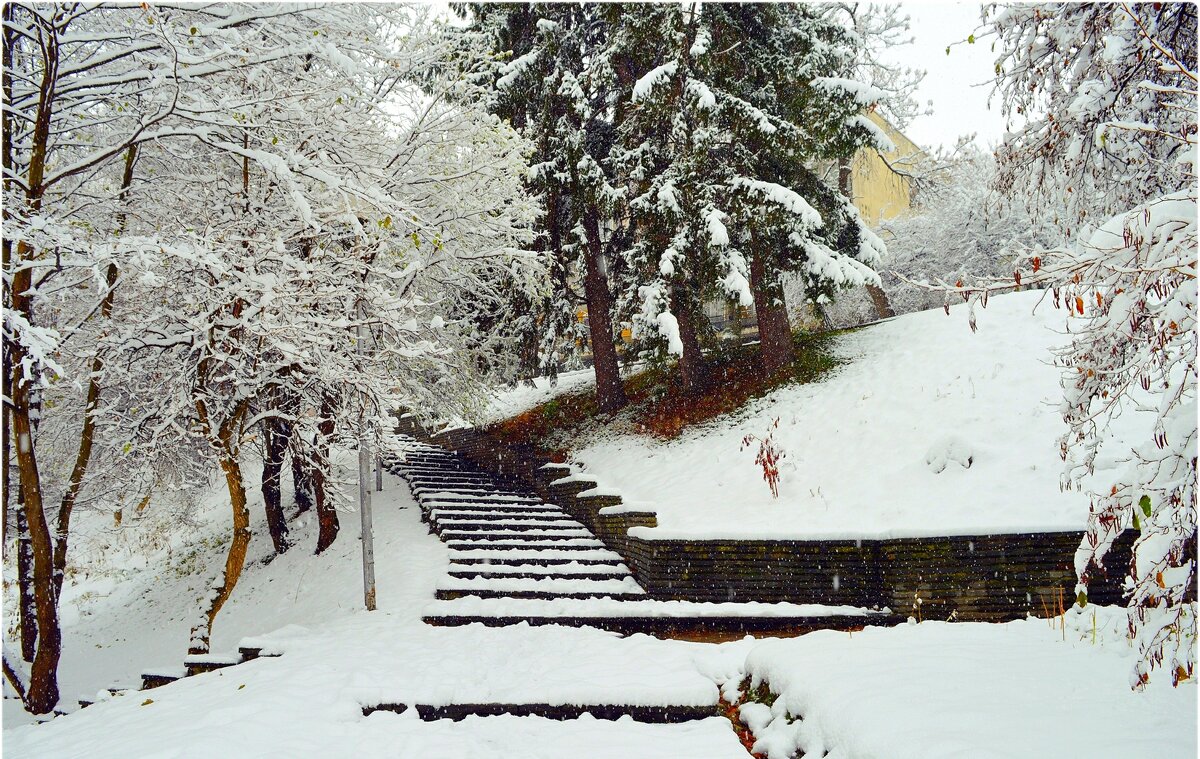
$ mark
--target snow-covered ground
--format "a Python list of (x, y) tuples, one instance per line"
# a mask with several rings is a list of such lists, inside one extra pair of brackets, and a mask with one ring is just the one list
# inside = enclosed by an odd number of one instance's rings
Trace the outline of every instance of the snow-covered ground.
[[(843, 759), (877, 757), (908, 759), (1027, 757), (1143, 757), (1191, 759), (1196, 756), (1196, 685), (1192, 683), (1172, 689), (1169, 674), (1161, 673), (1145, 692), (1136, 693), (1124, 687), (1134, 654), (1123, 636), (1126, 617), (1123, 609), (1089, 607), (1069, 614), (1065, 629), (1034, 619), (1002, 624), (928, 622), (887, 629), (870, 628), (851, 635), (829, 631), (763, 643), (750, 653), (746, 667), (756, 683), (765, 679), (780, 696), (770, 708), (762, 704), (742, 705), (741, 715), (760, 738), (754, 749), (772, 759), (789, 759), (798, 747), (807, 755)], [(1097, 613), (1095, 637), (1092, 632), (1093, 611)]]
[[(560, 722), (530, 717), (469, 718), (460, 722), (423, 722), (412, 712), (362, 714), (362, 707), (383, 703), (442, 705), (486, 702), (669, 705), (714, 705), (720, 690), (731, 695), (746, 672), (768, 677), (802, 721), (802, 740), (820, 740), (844, 757), (937, 756), (947, 746), (966, 746), (958, 755), (1029, 757), (1083, 730), (1087, 757), (1194, 756), (1195, 686), (1129, 694), (1127, 646), (1102, 623), (1097, 646), (1089, 642), (1087, 624), (1075, 623), (1064, 639), (1042, 620), (999, 626), (926, 624), (853, 633), (820, 633), (789, 641), (740, 641), (710, 644), (619, 636), (599, 630), (550, 627), (428, 627), (419, 622), (447, 565), (447, 548), (426, 531), (405, 486), (390, 475), (375, 502), (379, 612), (360, 611), (360, 557), (355, 514), (344, 514), (342, 535), (327, 555), (313, 559), (309, 541), (266, 565), (253, 562), (216, 626), (214, 651), (230, 651), (242, 640), (281, 654), (147, 691), (120, 696), (43, 725), (24, 725), (5, 712), (4, 752), (19, 757), (295, 757), (299, 756), (592, 757), (682, 757), (712, 759), (746, 756), (726, 719), (716, 717), (673, 726), (582, 718)], [(89, 613), (76, 615), (68, 629), (63, 679), (66, 696), (87, 694), (116, 680), (132, 681), (146, 667), (180, 663), (197, 578), (178, 566), (179, 579), (146, 571), (123, 579), (124, 593), (91, 597)], [(1148, 730), (1147, 753), (1131, 750), (1133, 737)], [(781, 739), (780, 719), (770, 734)], [(997, 716), (993, 726), (981, 714)]]
[(560, 373), (553, 384), (547, 377), (533, 378), (532, 385), (527, 381), (498, 391), (486, 407), (481, 422), (488, 423), (499, 421), (513, 417), (548, 401), (561, 394), (579, 392), (595, 385), (594, 371), (589, 368), (581, 370)]
[[(571, 457), (602, 485), (658, 512), (658, 528), (633, 528), (642, 537), (759, 537), (764, 538), (873, 537), (1083, 529), (1088, 511), (1089, 497), (1077, 491), (1061, 492), (1058, 438), (1061, 433), (1059, 370), (1051, 364), (1051, 348), (1065, 343), (1065, 312), (1040, 301), (1042, 292), (1027, 292), (992, 298), (986, 309), (977, 309), (979, 332), (971, 333), (962, 304), (952, 307), (949, 318), (939, 310), (911, 314), (838, 338), (837, 350), (846, 361), (818, 383), (788, 386), (750, 404), (735, 415), (719, 418), (667, 443), (628, 433), (583, 440)], [(768, 436), (786, 453), (780, 464), (779, 497), (774, 499), (756, 463), (757, 441), (742, 449), (744, 436)], [(1126, 413), (1117, 435), (1131, 440), (1140, 424), (1148, 428), (1154, 415)], [(1111, 449), (1099, 459), (1095, 480), (1103, 482), (1116, 457)]]

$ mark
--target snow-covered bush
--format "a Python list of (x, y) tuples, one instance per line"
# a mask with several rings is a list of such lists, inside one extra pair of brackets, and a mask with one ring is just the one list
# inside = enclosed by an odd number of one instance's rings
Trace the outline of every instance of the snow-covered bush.
[[(1007, 115), (1025, 122), (998, 151), (998, 187), (1013, 197), (1025, 197), (1031, 214), (1061, 208), (1051, 219), (1074, 244), (1029, 255), (1009, 282), (955, 289), (975, 300), (1025, 283), (1053, 289), (1053, 303), (1066, 310), (1070, 342), (1056, 352), (1064, 371), (1062, 413), (1068, 429), (1059, 442), (1066, 465), (1062, 486), (1075, 487), (1096, 469), (1101, 455), (1121, 463), (1092, 496), (1089, 530), (1075, 561), (1080, 575), (1079, 604), (1085, 604), (1090, 563), (1101, 564), (1118, 534), (1129, 527), (1139, 531), (1129, 572), (1130, 632), (1142, 651), (1131, 680), (1136, 688), (1146, 683), (1153, 667), (1166, 666), (1174, 682), (1194, 676), (1196, 636), (1197, 296), (1196, 261), (1197, 9), (1190, 3), (1122, 5), (1064, 3), (992, 8), (984, 13), (998, 37), (998, 91)], [(1138, 407), (1154, 410), (1154, 423), (1132, 449), (1109, 451), (1112, 421)]]

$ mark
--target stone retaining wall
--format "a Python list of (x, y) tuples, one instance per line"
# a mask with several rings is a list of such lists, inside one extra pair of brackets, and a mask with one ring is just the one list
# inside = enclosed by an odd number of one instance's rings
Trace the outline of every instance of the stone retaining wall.
[[(430, 435), (408, 418), (401, 418), (397, 430), (456, 452), (473, 465), (514, 486), (533, 490), (589, 527), (608, 546), (623, 556), (640, 584), (655, 598), (696, 601), (781, 601), (891, 608), (895, 612), (930, 619), (997, 621), (1055, 612), (1060, 602), (1068, 609), (1074, 601), (1074, 556), (1083, 536), (1079, 531), (873, 540), (651, 540), (627, 534), (632, 526), (656, 527), (654, 512), (624, 509), (619, 496), (585, 493), (596, 484), (578, 476), (558, 483), (572, 473), (567, 466), (553, 463), (529, 450), (507, 445), (476, 429), (461, 429)], [(1128, 531), (1109, 553), (1107, 577), (1096, 571), (1089, 588), (1090, 601), (1108, 604), (1121, 603), (1120, 584), (1129, 561), (1134, 534)]]

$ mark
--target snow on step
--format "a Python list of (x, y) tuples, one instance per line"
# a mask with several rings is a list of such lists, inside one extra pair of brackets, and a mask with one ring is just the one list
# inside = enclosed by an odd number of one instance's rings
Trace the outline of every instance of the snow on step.
[[(577, 522), (560, 527), (549, 525), (544, 522), (522, 522), (526, 527), (519, 525), (502, 526), (495, 528), (487, 527), (498, 522), (482, 520), (452, 520), (437, 522), (444, 532), (485, 532), (489, 538), (506, 539), (513, 537), (528, 538), (592, 538), (592, 533), (588, 532), (587, 528)], [(481, 528), (474, 525), (483, 525)]]
[(410, 486), (417, 488), (444, 487), (448, 488), (463, 487), (471, 488), (494, 487), (493, 483), (481, 479), (440, 477), (436, 478), (428, 477), (409, 477)]
[(492, 577), (515, 576), (540, 576), (573, 577), (596, 576), (614, 577), (630, 575), (628, 568), (622, 564), (585, 564), (578, 562), (566, 562), (562, 564), (551, 565), (521, 564), (488, 565), (484, 564), (463, 564), (451, 565), (449, 572), (451, 576), (481, 576)]
[(468, 539), (457, 537), (447, 538), (443, 534), (449, 548), (460, 551), (485, 551), (495, 549), (503, 550), (512, 549), (522, 550), (535, 549), (554, 549), (565, 552), (574, 551), (585, 551), (606, 548), (600, 540), (592, 539), (572, 538), (560, 540), (524, 540), (510, 539), (503, 541), (484, 539)]
[[(506, 759), (539, 755), (548, 747), (562, 747), (556, 754), (584, 759), (628, 759), (632, 757), (687, 757), (691, 759), (744, 759), (746, 752), (724, 718), (716, 717), (676, 724), (655, 724), (624, 719), (616, 721), (598, 719), (585, 715), (577, 719), (561, 721), (534, 716), (467, 717), (461, 721), (442, 720), (426, 722), (380, 711), (363, 722), (363, 736), (355, 746), (378, 746), (379, 755), (390, 755), (402, 744), (406, 755), (470, 757), (474, 759)], [(374, 755), (359, 748), (359, 755)]]
[(601, 618), (614, 617), (714, 618), (719, 617), (791, 618), (854, 617), (864, 620), (891, 619), (890, 612), (850, 606), (834, 606), (810, 604), (746, 602), (717, 603), (655, 600), (567, 599), (525, 599), (464, 597), (430, 603), (426, 611), (440, 616), (543, 617)]
[(502, 507), (462, 509), (451, 507), (438, 507), (427, 510), (431, 518), (440, 520), (453, 519), (469, 520), (490, 519), (506, 519), (519, 520), (523, 522), (533, 522), (556, 521), (569, 517), (561, 510), (510, 509)]
[(461, 498), (484, 501), (498, 501), (515, 500), (528, 503), (537, 503), (537, 499), (532, 498), (526, 494), (495, 489), (453, 488), (449, 488), (441, 485), (432, 487), (413, 485), (411, 489), (422, 501)]
[(508, 549), (500, 549), (485, 547), (465, 551), (452, 547), (448, 554), (451, 562), (474, 561), (524, 561), (528, 562), (545, 561), (622, 563), (624, 559), (618, 554), (606, 548), (596, 549), (563, 549), (558, 546), (542, 549), (531, 549), (525, 546)]
[(502, 536), (486, 532), (451, 532), (447, 531), (442, 533), (442, 538), (450, 548), (463, 548), (463, 546), (485, 549), (488, 544), (509, 545), (519, 548), (604, 548), (604, 544), (597, 539), (580, 536), (557, 537), (553, 536), (531, 536), (526, 532), (516, 532)]
[(455, 580), (446, 587), (440, 589), (457, 591), (472, 590), (486, 590), (512, 592), (526, 591), (544, 593), (605, 593), (645, 595), (645, 591), (636, 583), (630, 575), (619, 580), (569, 579), (547, 578), (484, 578)]
[(564, 535), (575, 534), (590, 535), (582, 525), (569, 519), (557, 521), (536, 521), (516, 522), (504, 520), (490, 520), (483, 518), (446, 520), (436, 518), (432, 520), (441, 531), (486, 532), (493, 535), (514, 533), (521, 534), (543, 533)]
[(427, 509), (462, 510), (477, 511), (481, 509), (500, 511), (510, 510), (515, 511), (552, 511), (563, 514), (561, 507), (554, 504), (546, 503), (532, 496), (515, 497), (505, 496), (493, 498), (477, 497), (472, 494), (461, 496), (448, 496), (432, 494), (423, 497), (417, 496), (419, 503)]
[(520, 496), (500, 495), (491, 496), (471, 494), (449, 493), (429, 493), (420, 498), (423, 504), (434, 505), (441, 503), (452, 506), (464, 503), (497, 504), (503, 504), (507, 506), (518, 507), (522, 505), (530, 505), (545, 506), (541, 500), (527, 495)]

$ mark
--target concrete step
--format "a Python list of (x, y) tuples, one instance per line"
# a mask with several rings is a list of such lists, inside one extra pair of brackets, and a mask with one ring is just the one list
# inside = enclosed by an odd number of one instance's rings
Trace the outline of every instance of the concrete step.
[(540, 498), (531, 495), (511, 496), (503, 496), (490, 498), (467, 494), (446, 494), (445, 496), (427, 497), (420, 499), (423, 504), (433, 506), (437, 504), (445, 504), (464, 507), (473, 506), (488, 506), (501, 505), (513, 507), (530, 506), (542, 506), (547, 505)]
[(531, 565), (551, 567), (569, 564), (580, 564), (598, 566), (624, 566), (623, 560), (620, 556), (607, 551), (598, 551), (594, 556), (581, 552), (567, 552), (562, 555), (556, 555), (543, 551), (537, 552), (523, 551), (515, 550), (480, 551), (458, 555), (452, 555), (452, 565), (489, 565), (508, 566)]
[(414, 482), (455, 482), (486, 483), (490, 484), (495, 483), (493, 479), (485, 475), (475, 473), (446, 471), (434, 472), (407, 472), (405, 476)]
[(445, 508), (432, 508), (428, 510), (430, 518), (440, 521), (449, 519), (469, 521), (486, 519), (509, 520), (515, 519), (525, 522), (555, 522), (565, 518), (571, 518), (565, 512), (557, 508), (533, 509), (514, 509), (500, 506), (492, 507), (481, 507), (471, 509)]
[(378, 711), (403, 713), (412, 707), (423, 722), (446, 719), (458, 721), (472, 716), (487, 717), (507, 715), (525, 717), (540, 717), (553, 720), (575, 720), (587, 714), (595, 719), (612, 721), (628, 717), (639, 722), (671, 724), (695, 721), (718, 715), (718, 707), (714, 705), (682, 705), (648, 706), (613, 704), (503, 704), (498, 703), (441, 705), (435, 706), (418, 704), (411, 707), (398, 703), (383, 703), (372, 706), (363, 706), (362, 711), (365, 716)]
[(474, 597), (483, 599), (498, 598), (547, 600), (568, 599), (593, 599), (606, 598), (618, 600), (643, 600), (648, 597), (643, 593), (600, 591), (581, 591), (559, 592), (528, 590), (494, 590), (474, 588), (452, 588), (438, 588), (435, 593), (435, 598), (439, 600), (451, 600), (459, 598)]
[(498, 542), (510, 543), (522, 541), (541, 543), (545, 541), (561, 541), (586, 540), (603, 545), (597, 540), (585, 529), (576, 529), (556, 531), (547, 530), (527, 531), (515, 530), (467, 531), (452, 529), (447, 529), (440, 533), (441, 538), (447, 542), (457, 541)]
[(446, 543), (452, 551), (470, 551), (517, 550), (526, 551), (541, 548), (557, 551), (591, 551), (607, 548), (600, 540), (588, 540), (570, 539), (575, 542), (569, 542), (565, 539), (558, 541), (526, 541), (520, 542), (510, 541), (502, 542), (486, 540), (463, 540), (457, 539)]
[(147, 670), (142, 672), (141, 677), (142, 682), (141, 690), (147, 690), (163, 686), (187, 676), (187, 667), (167, 667)]
[(436, 626), (458, 626), (474, 624), (497, 627), (527, 624), (532, 626), (559, 625), (573, 627), (594, 627), (623, 635), (644, 634), (657, 637), (711, 641), (738, 640), (748, 634), (764, 637), (792, 637), (824, 629), (855, 632), (869, 626), (890, 626), (902, 623), (903, 619), (898, 615), (871, 617), (852, 616), (748, 616), (744, 615), (687, 617), (588, 614), (567, 616), (528, 615), (520, 614), (504, 615), (436, 613), (423, 616), (424, 623)]
[(581, 523), (564, 516), (554, 521), (544, 520), (529, 520), (503, 519), (487, 521), (478, 521), (438, 517), (433, 519), (434, 524), (441, 530), (472, 532), (498, 532), (504, 534), (510, 531), (587, 531)]
[(236, 665), (242, 662), (241, 654), (210, 654), (189, 655), (185, 658), (184, 665), (188, 677), (215, 671), (227, 667)]
[(531, 494), (495, 488), (478, 488), (457, 486), (415, 485), (410, 485), (410, 489), (420, 500), (446, 500), (450, 498), (466, 498), (475, 500), (506, 499), (511, 498), (537, 500)]
[(450, 550), (450, 561), (463, 561), (473, 557), (486, 561), (515, 560), (531, 563), (558, 558), (568, 561), (580, 561), (595, 560), (622, 562), (626, 561), (615, 551), (608, 550), (604, 544), (596, 540), (595, 544), (580, 545), (560, 542), (543, 545), (482, 543), (474, 543), (461, 540), (457, 544), (447, 546)]
[(457, 579), (501, 579), (508, 578), (539, 579), (543, 578), (554, 579), (577, 579), (618, 580), (631, 576), (627, 570), (619, 571), (613, 571), (607, 568), (602, 571), (594, 571), (590, 572), (577, 570), (563, 571), (494, 571), (494, 567), (483, 565), (478, 569), (453, 569), (448, 572), (449, 577)]

